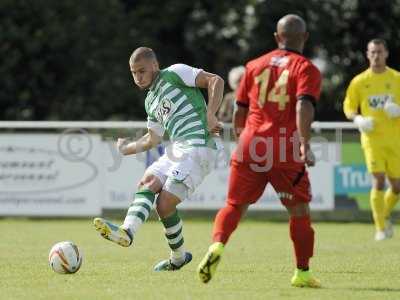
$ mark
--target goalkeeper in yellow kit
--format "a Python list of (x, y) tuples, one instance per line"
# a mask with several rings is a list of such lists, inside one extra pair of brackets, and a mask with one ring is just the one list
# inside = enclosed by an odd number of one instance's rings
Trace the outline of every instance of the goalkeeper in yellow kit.
[[(380, 241), (393, 236), (393, 230), (390, 218), (390, 214), (399, 198), (400, 188), (400, 73), (385, 64), (389, 53), (386, 42), (380, 39), (373, 39), (368, 43), (367, 52), (367, 57), (369, 61), (369, 68), (355, 77), (349, 85), (344, 103), (344, 112), (347, 118), (354, 121), (361, 133), (361, 143), (364, 153), (368, 170), (372, 175), (372, 187), (370, 195), (371, 208), (376, 229), (375, 240)], [(388, 179), (389, 187), (386, 191), (386, 178)]]

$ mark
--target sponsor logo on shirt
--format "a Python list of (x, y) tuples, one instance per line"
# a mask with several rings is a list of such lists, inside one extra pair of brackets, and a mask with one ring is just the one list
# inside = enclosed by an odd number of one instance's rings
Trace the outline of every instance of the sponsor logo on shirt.
[(370, 108), (375, 109), (383, 109), (384, 106), (386, 102), (394, 102), (394, 97), (391, 95), (384, 94), (382, 95), (373, 95), (368, 97), (368, 101)]

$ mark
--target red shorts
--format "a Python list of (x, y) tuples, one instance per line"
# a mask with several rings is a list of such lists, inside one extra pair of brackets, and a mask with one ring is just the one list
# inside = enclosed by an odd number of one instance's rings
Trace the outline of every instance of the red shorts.
[(231, 160), (228, 194), (227, 203), (235, 205), (255, 203), (260, 198), (264, 191), (267, 184), (269, 183), (273, 186), (279, 197), (283, 205), (290, 207), (300, 203), (307, 203), (311, 201), (311, 189), (307, 171), (304, 166), (297, 167), (292, 169), (285, 169), (274, 167), (266, 172), (256, 172), (248, 162), (239, 162), (235, 160)]

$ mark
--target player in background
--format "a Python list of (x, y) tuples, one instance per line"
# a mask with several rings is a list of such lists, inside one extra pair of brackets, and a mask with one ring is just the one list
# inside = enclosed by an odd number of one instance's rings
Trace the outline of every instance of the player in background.
[[(221, 143), (213, 137), (213, 133), (219, 132), (221, 126), (215, 115), (222, 99), (224, 82), (219, 76), (184, 64), (176, 64), (160, 71), (156, 56), (151, 48), (141, 47), (132, 52), (129, 63), (135, 84), (142, 90), (148, 90), (145, 102), (145, 107), (148, 117), (147, 126), (149, 132), (136, 141), (130, 142), (126, 139), (119, 138), (117, 142), (118, 150), (124, 155), (136, 154), (150, 149), (161, 143), (165, 130), (171, 141), (171, 146), (166, 148), (166, 153), (151, 165), (145, 172), (140, 182), (132, 204), (129, 208), (123, 224), (119, 226), (101, 218), (94, 219), (95, 228), (103, 237), (124, 247), (130, 246), (141, 225), (146, 221), (155, 202), (156, 210), (165, 230), (165, 236), (171, 251), (169, 259), (161, 261), (154, 267), (154, 271), (168, 271), (177, 270), (191, 261), (193, 255), (185, 250), (183, 234), (182, 230), (183, 226), (176, 207), (180, 203), (192, 193), (214, 166), (218, 148)], [(208, 90), (208, 107), (199, 88), (204, 88)]]
[(205, 283), (213, 277), (229, 238), (249, 205), (256, 202), (263, 193), (267, 183), (271, 183), (290, 215), (290, 236), (293, 242), (296, 261), (296, 268), (290, 284), (297, 287), (319, 287), (320, 283), (312, 274), (309, 268), (309, 260), (313, 256), (314, 232), (311, 226), (309, 204), (311, 200), (311, 190), (306, 165), (311, 166), (315, 163), (313, 154), (310, 149), (310, 130), (314, 115), (314, 107), (320, 96), (321, 76), (317, 68), (301, 54), (308, 36), (304, 20), (296, 15), (286, 15), (278, 21), (275, 38), (279, 48), (247, 63), (245, 74), (242, 79), (237, 94), (237, 109), (234, 115), (234, 126), (237, 136), (240, 132), (239, 142), (231, 160), (229, 184), (226, 205), (217, 213), (213, 230), (213, 243), (198, 267), (199, 279)]
[(223, 122), (228, 123), (232, 122), (233, 113), (234, 107), (234, 102), (237, 88), (238, 88), (241, 78), (245, 71), (245, 66), (236, 66), (231, 69), (228, 74), (228, 83), (231, 91), (224, 96), (219, 110), (217, 114), (218, 119)]
[[(366, 55), (369, 61), (369, 68), (353, 78), (348, 88), (344, 104), (344, 112), (347, 118), (354, 121), (361, 133), (361, 144), (364, 152), (367, 168), (372, 175), (372, 188), (370, 194), (370, 202), (376, 230), (375, 240), (379, 241), (393, 237), (393, 227), (390, 219), (390, 215), (399, 198), (400, 186), (400, 73), (385, 64), (389, 54), (386, 42), (381, 39), (373, 39), (368, 43)], [(386, 189), (386, 177), (390, 187)]]

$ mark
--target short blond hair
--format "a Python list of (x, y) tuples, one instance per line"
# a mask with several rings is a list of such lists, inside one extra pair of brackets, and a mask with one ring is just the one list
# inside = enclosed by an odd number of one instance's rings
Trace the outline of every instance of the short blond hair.
[(154, 51), (150, 48), (146, 47), (140, 47), (136, 49), (135, 49), (131, 55), (129, 61), (130, 64), (132, 64), (142, 59), (153, 59), (157, 61), (157, 58)]

